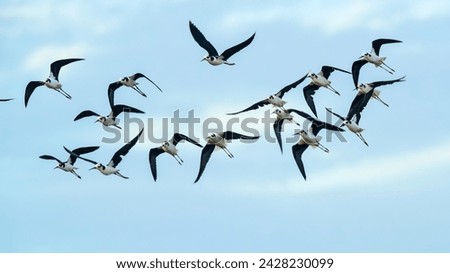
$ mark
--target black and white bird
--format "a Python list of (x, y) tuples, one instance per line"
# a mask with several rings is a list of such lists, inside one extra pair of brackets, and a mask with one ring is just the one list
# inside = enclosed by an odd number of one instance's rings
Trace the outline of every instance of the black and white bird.
[(254, 140), (259, 138), (259, 136), (248, 136), (237, 133), (230, 131), (223, 132), (210, 134), (207, 138), (207, 143), (202, 150), (200, 166), (199, 170), (198, 175), (194, 183), (198, 182), (212, 154), (216, 147), (222, 149), (230, 158), (234, 157), (232, 153), (227, 149), (227, 141), (235, 139)]
[[(370, 83), (363, 84), (363, 83), (359, 84), (357, 88), (358, 92), (353, 102), (352, 103), (351, 108), (357, 106), (355, 105), (359, 105), (360, 109), (360, 110), (356, 112), (360, 113), (362, 111), (367, 104), (370, 99), (372, 98), (377, 100), (383, 104), (388, 107), (389, 105), (382, 100), (379, 96), (381, 92), (380, 90), (374, 89), (380, 86), (394, 84), (392, 83), (400, 82), (404, 81), (405, 76), (402, 77), (397, 79), (391, 80), (382, 81), (378, 81)], [(359, 122), (359, 117), (358, 120)]]
[(66, 92), (62, 89), (62, 85), (59, 81), (59, 74), (61, 67), (76, 61), (85, 60), (81, 58), (71, 58), (69, 59), (64, 59), (58, 60), (54, 62), (50, 65), (50, 73), (47, 79), (43, 81), (30, 81), (27, 85), (25, 91), (25, 98), (24, 96), (25, 103), (25, 107), (27, 107), (28, 102), (32, 94), (37, 87), (45, 85), (45, 86), (58, 92), (65, 96), (66, 98), (71, 99), (72, 97)]
[(315, 93), (320, 87), (324, 87), (339, 95), (341, 94), (331, 86), (331, 81), (328, 79), (331, 73), (335, 71), (340, 71), (345, 73), (352, 74), (345, 70), (334, 67), (328, 66), (322, 66), (321, 70), (318, 74), (312, 73), (308, 73), (308, 77), (311, 77), (311, 82), (306, 86), (303, 89), (304, 96), (307, 103), (313, 113), (317, 118), (317, 113), (314, 102), (313, 97)]
[(380, 49), (382, 45), (392, 43), (399, 43), (403, 42), (398, 40), (392, 39), (388, 39), (380, 38), (382, 39), (377, 39), (373, 41), (372, 42), (372, 49), (370, 53), (365, 53), (359, 58), (375, 65), (375, 67), (380, 67), (391, 74), (396, 71), (390, 67), (385, 63), (386, 57), (380, 57)]
[(109, 162), (106, 166), (102, 164), (92, 160), (80, 156), (78, 157), (95, 165), (90, 170), (96, 169), (104, 175), (108, 176), (113, 174), (125, 179), (126, 179), (130, 178), (123, 175), (118, 171), (120, 171), (117, 167), (120, 162), (121, 162), (123, 158), (122, 157), (126, 155), (127, 155), (130, 150), (137, 142), (143, 131), (143, 128), (136, 137), (126, 144), (115, 153)]
[(302, 116), (304, 116), (307, 120), (311, 121), (311, 125), (308, 130), (302, 130), (294, 134), (296, 135), (300, 135), (301, 138), (299, 140), (296, 144), (292, 146), (292, 150), (293, 156), (300, 171), (304, 179), (306, 180), (306, 174), (304, 166), (302, 159), (302, 155), (307, 148), (311, 146), (313, 148), (317, 147), (324, 151), (328, 153), (329, 149), (324, 146), (320, 143), (321, 137), (316, 135), (323, 129), (338, 131), (344, 131), (343, 129), (331, 124), (326, 123), (315, 118), (303, 112), (302, 111)]
[(97, 118), (95, 122), (99, 122), (103, 124), (105, 126), (113, 126), (119, 129), (123, 129), (117, 124), (116, 120), (117, 116), (121, 114), (122, 112), (133, 113), (139, 113), (143, 114), (144, 112), (138, 109), (125, 105), (118, 104), (113, 106), (108, 116), (104, 116), (100, 115), (95, 112), (88, 110), (83, 111), (74, 118), (74, 121), (76, 121), (83, 118), (91, 116), (96, 116)]
[[(337, 117), (343, 121), (341, 122), (343, 122), (341, 126), (345, 125), (348, 129), (350, 131), (356, 135), (357, 135), (360, 140), (367, 146), (369, 146), (361, 133), (365, 130), (359, 126), (359, 120), (357, 120), (356, 116), (352, 117), (350, 113), (345, 117), (333, 112), (330, 108), (326, 108), (326, 110)], [(359, 118), (360, 116), (360, 111), (359, 113)]]
[[(295, 109), (277, 109), (272, 113), (276, 114), (277, 117), (273, 125), (274, 132), (282, 154), (283, 150), (281, 138), (281, 132), (285, 121), (292, 122), (298, 125), (298, 126), (302, 126), (299, 123), (294, 120), (294, 116), (292, 114), (293, 112), (301, 116), (305, 117), (303, 112), (300, 111)], [(305, 115), (307, 115), (306, 112)]]
[(228, 115), (234, 115), (248, 111), (257, 109), (260, 107), (271, 104), (274, 107), (279, 107), (283, 110), (286, 103), (286, 102), (283, 98), (284, 94), (291, 90), (291, 89), (296, 88), (299, 84), (303, 82), (307, 76), (307, 75), (304, 76), (298, 80), (284, 87), (279, 91), (275, 94), (271, 95), (265, 99), (260, 101), (245, 109), (241, 111), (232, 113), (228, 113)]
[(177, 144), (184, 140), (193, 144), (199, 147), (203, 148), (204, 147), (194, 140), (183, 134), (175, 133), (172, 138), (168, 141), (163, 142), (162, 146), (155, 148), (150, 149), (149, 154), (149, 162), (153, 178), (154, 178), (155, 183), (157, 178), (157, 172), (156, 159), (160, 154), (165, 153), (171, 154), (179, 164), (182, 165), (183, 161), (178, 154)]
[(136, 81), (140, 78), (144, 78), (151, 82), (160, 92), (162, 92), (161, 88), (149, 78), (143, 74), (141, 73), (136, 73), (130, 76), (124, 77), (117, 81), (110, 84), (108, 88), (108, 95), (110, 103), (110, 105), (114, 105), (114, 93), (119, 87), (123, 86), (130, 87), (141, 95), (145, 97), (147, 97), (146, 95), (138, 86), (139, 83)]
[(47, 160), (54, 160), (58, 162), (58, 163), (54, 169), (60, 169), (64, 171), (69, 172), (73, 174), (80, 179), (81, 179), (80, 174), (79, 176), (76, 172), (77, 167), (74, 167), (74, 165), (78, 156), (84, 154), (92, 152), (98, 149), (100, 147), (98, 146), (91, 146), (89, 147), (83, 147), (75, 149), (71, 151), (65, 147), (64, 148), (70, 155), (68, 159), (64, 162), (55, 157), (54, 157), (50, 155), (41, 155), (39, 158)]
[(195, 41), (204, 49), (209, 53), (202, 60), (206, 60), (210, 65), (216, 66), (222, 64), (233, 65), (235, 64), (227, 61), (233, 55), (249, 45), (254, 39), (256, 32), (249, 38), (243, 42), (232, 47), (226, 50), (221, 54), (219, 55), (217, 51), (214, 47), (205, 37), (195, 25), (190, 21), (189, 24), (190, 31)]

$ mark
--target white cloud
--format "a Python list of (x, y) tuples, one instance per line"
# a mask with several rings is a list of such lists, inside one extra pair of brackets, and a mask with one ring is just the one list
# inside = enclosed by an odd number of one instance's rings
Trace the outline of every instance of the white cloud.
[[(48, 45), (39, 48), (30, 53), (24, 60), (23, 65), (23, 69), (30, 71), (44, 71), (49, 70), (49, 64), (58, 59), (84, 57), (93, 49), (89, 48), (86, 44), (74, 44), (67, 46)], [(43, 77), (47, 76), (46, 73)]]
[(450, 2), (443, 0), (436, 0), (434, 1), (422, 1), (414, 2), (408, 11), (411, 17), (421, 20), (425, 20), (448, 15), (450, 11)]
[(271, 23), (277, 21), (285, 21), (294, 22), (305, 28), (317, 30), (322, 33), (330, 35), (353, 29), (363, 29), (380, 30), (395, 27), (413, 21), (421, 21), (445, 16), (450, 13), (450, 2), (438, 0), (430, 1), (409, 1), (392, 3), (391, 1), (372, 1), (372, 2), (353, 0), (335, 2), (323, 1), (312, 1), (292, 4), (288, 5), (266, 6), (259, 9), (255, 8), (244, 12), (241, 11), (232, 13), (225, 16), (222, 21), (223, 28), (238, 28), (244, 25), (253, 24), (257, 23), (262, 24)]
[(256, 183), (243, 183), (234, 185), (236, 192), (241, 194), (258, 195), (299, 195), (341, 189), (367, 187), (396, 183), (401, 183), (419, 174), (422, 175), (432, 174), (438, 168), (446, 168), (450, 159), (450, 140), (446, 140), (448, 141), (420, 150), (397, 155), (388, 155), (358, 162), (358, 160), (350, 164), (346, 162), (324, 173), (308, 173), (309, 179), (308, 183), (299, 183), (300, 176), (284, 181), (260, 181)]
[[(47, 35), (55, 35), (63, 30), (73, 29), (75, 31), (82, 31), (83, 35), (95, 35), (108, 33), (115, 28), (119, 21), (114, 19), (112, 14), (104, 13), (100, 16), (96, 11), (102, 8), (95, 3), (70, 1), (61, 1), (47, 0), (45, 1), (32, 1), (21, 3), (20, 5), (15, 2), (3, 5), (0, 11), (0, 19), (5, 22), (9, 22), (9, 24), (3, 24), (0, 28), (0, 32), (12, 36), (25, 35), (29, 33)], [(111, 2), (107, 3), (111, 6)]]

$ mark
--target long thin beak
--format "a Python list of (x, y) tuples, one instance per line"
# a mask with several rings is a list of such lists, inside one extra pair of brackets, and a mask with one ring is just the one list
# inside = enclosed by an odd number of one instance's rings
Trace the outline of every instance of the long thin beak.
[(200, 60), (202, 61), (207, 60), (205, 59), (207, 58), (203, 58), (203, 59)]
[(56, 169), (59, 167), (57, 166), (55, 167), (53, 168)]
[(95, 167), (93, 167), (88, 170), (93, 170), (97, 168)]
[(364, 55), (361, 55), (359, 58), (359, 59), (364, 58)]

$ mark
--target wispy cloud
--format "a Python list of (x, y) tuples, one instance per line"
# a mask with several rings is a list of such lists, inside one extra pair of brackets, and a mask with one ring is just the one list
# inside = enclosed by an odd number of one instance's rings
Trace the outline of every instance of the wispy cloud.
[(434, 146), (412, 152), (408, 152), (396, 155), (386, 155), (359, 162), (341, 164), (323, 173), (309, 173), (309, 183), (299, 183), (300, 176), (284, 181), (260, 181), (256, 183), (242, 183), (234, 185), (237, 192), (241, 194), (258, 195), (297, 195), (310, 194), (316, 192), (332, 191), (338, 189), (369, 187), (395, 183), (401, 183), (408, 179), (422, 175), (432, 174), (436, 169), (446, 167), (450, 159), (450, 139)]
[(73, 29), (75, 31), (82, 29), (85, 35), (94, 34), (105, 34), (111, 31), (119, 21), (113, 19), (111, 14), (104, 13), (101, 17), (95, 12), (102, 8), (94, 3), (85, 2), (67, 1), (63, 2), (51, 0), (44, 1), (31, 1), (20, 4), (14, 2), (3, 5), (0, 11), (0, 19), (4, 22), (11, 22), (7, 24), (0, 25), (0, 32), (12, 36), (16, 36), (26, 34), (56, 35), (63, 30)]
[(287, 21), (295, 23), (302, 27), (319, 31), (322, 33), (330, 35), (354, 29), (361, 29), (380, 30), (389, 27), (390, 29), (413, 21), (422, 21), (448, 15), (450, 12), (450, 4), (448, 1), (436, 0), (424, 2), (422, 1), (408, 1), (398, 2), (393, 6), (391, 1), (372, 1), (372, 2), (352, 0), (338, 2), (320, 1), (312, 1), (282, 5), (278, 3), (274, 6), (266, 6), (244, 11), (238, 11), (227, 14), (222, 21), (222, 25), (226, 28), (238, 28), (243, 25), (253, 24), (257, 23), (262, 24)]
[(50, 63), (58, 59), (69, 58), (84, 57), (91, 50), (90, 47), (85, 44), (73, 44), (68, 46), (52, 45), (48, 45), (40, 47), (33, 51), (25, 58), (22, 66), (25, 70), (32, 71), (44, 71), (49, 69)]

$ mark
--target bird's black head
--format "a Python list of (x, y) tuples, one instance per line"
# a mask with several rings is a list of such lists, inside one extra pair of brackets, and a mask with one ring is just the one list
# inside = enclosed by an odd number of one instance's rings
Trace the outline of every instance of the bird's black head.
[(269, 99), (274, 99), (274, 97), (275, 96), (271, 95), (270, 94)]

